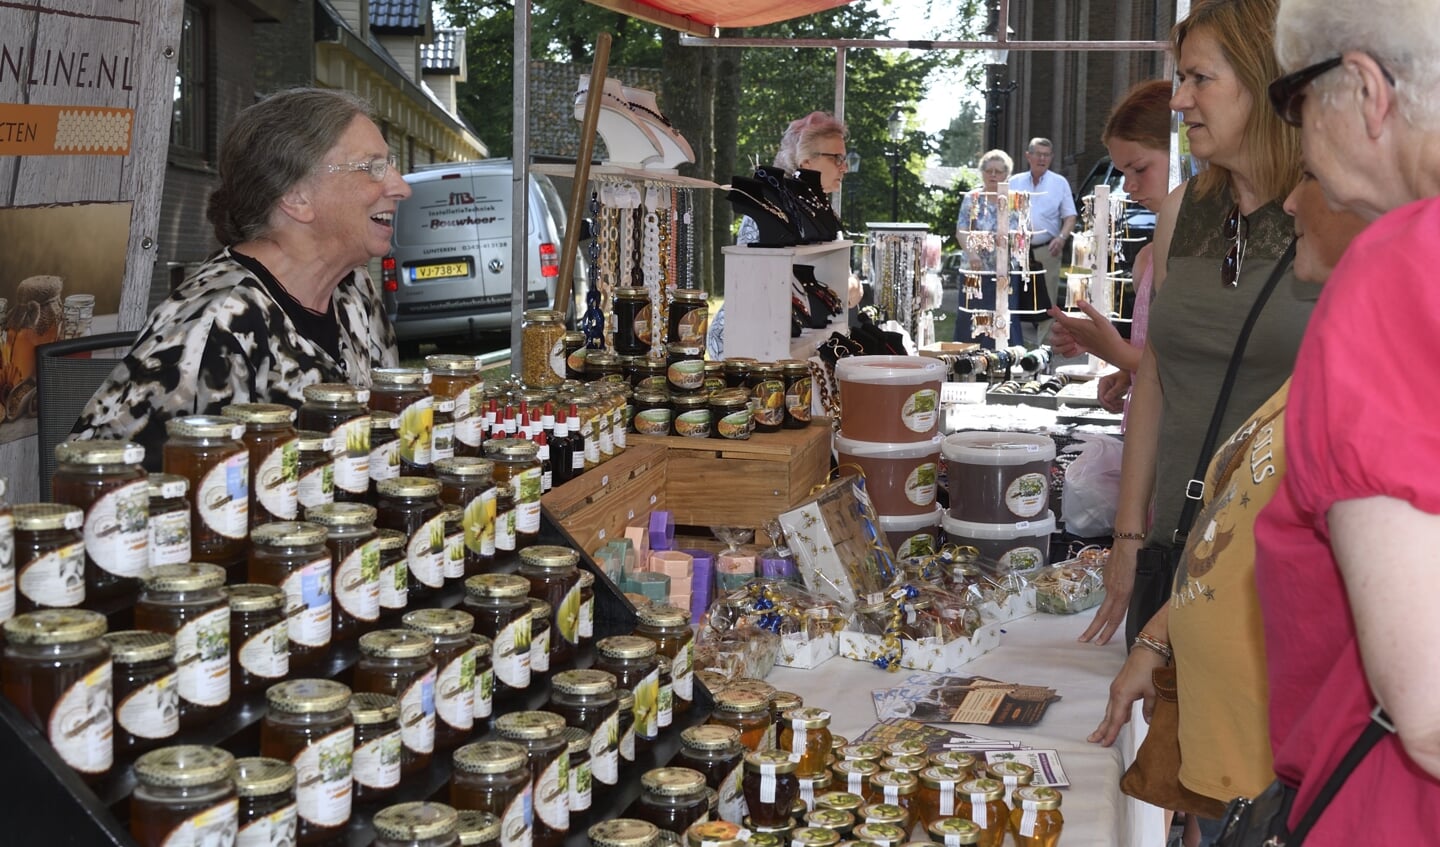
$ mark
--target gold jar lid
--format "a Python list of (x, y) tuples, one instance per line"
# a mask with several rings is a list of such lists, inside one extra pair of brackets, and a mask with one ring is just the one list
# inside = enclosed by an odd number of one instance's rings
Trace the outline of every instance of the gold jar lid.
[(904, 841), (908, 833), (902, 827), (892, 823), (867, 823), (856, 825), (853, 835), (855, 839), (864, 842), (892, 845), (897, 845)]
[(938, 790), (947, 786), (952, 791), (959, 785), (965, 781), (970, 771), (957, 767), (942, 765), (930, 765), (919, 772), (919, 778), (922, 785), (926, 788)]
[(829, 847), (838, 843), (841, 839), (839, 833), (829, 828), (819, 827), (803, 826), (795, 829), (791, 832), (791, 847)]
[(150, 499), (172, 499), (184, 497), (189, 489), (189, 478), (175, 474), (153, 473), (148, 475), (149, 495)]
[(825, 710), (817, 708), (792, 708), (783, 712), (782, 717), (794, 728), (807, 729), (816, 729), (828, 727), (831, 720), (831, 713)]
[(102, 636), (105, 642), (109, 645), (113, 662), (118, 665), (129, 665), (162, 660), (173, 656), (175, 652), (174, 636), (164, 633), (134, 630), (107, 633)]
[(688, 626), (691, 618), (689, 611), (673, 606), (662, 604), (653, 604), (636, 609), (637, 621), (644, 626), (669, 628), (674, 627)]
[(672, 404), (675, 409), (702, 409), (707, 408), (710, 402), (710, 396), (706, 394), (691, 394), (687, 395), (676, 395), (672, 397)]
[[(857, 819), (851, 812), (837, 808), (819, 806), (818, 797), (816, 807), (805, 816), (804, 821), (808, 826), (829, 829), (839, 832), (849, 831), (854, 825)], [(858, 799), (856, 795), (847, 795)]]
[(522, 461), (536, 459), (538, 455), (538, 445), (528, 440), (512, 438), (485, 440), (483, 447), (486, 456), (492, 456), (503, 461)]
[(1012, 798), (1021, 809), (1049, 810), (1059, 809), (1062, 803), (1061, 793), (1053, 788), (1045, 786), (1023, 786), (1015, 789)]
[(472, 632), (475, 618), (469, 613), (456, 609), (428, 608), (413, 610), (405, 613), (402, 618), (402, 624), (407, 629), (432, 635), (456, 635)]
[(776, 363), (787, 376), (800, 376), (809, 374), (809, 367), (808, 363), (802, 360), (794, 359), (784, 359)]
[(298, 679), (278, 683), (266, 689), (266, 699), (269, 707), (277, 711), (293, 714), (332, 712), (347, 708), (351, 695), (351, 689), (336, 681), (325, 679)]
[(405, 546), (406, 539), (404, 533), (397, 530), (385, 529), (377, 529), (377, 534), (376, 539), (378, 548), (381, 552), (400, 550)]
[(702, 792), (706, 786), (705, 776), (693, 769), (681, 767), (661, 767), (646, 771), (641, 778), (642, 789), (656, 795), (668, 797), (676, 797), (696, 794)]
[(781, 371), (778, 365), (772, 362), (758, 362), (751, 366), (751, 377), (758, 376), (768, 378), (774, 378), (779, 376)]
[(84, 511), (74, 506), (55, 503), (23, 503), (13, 506), (12, 513), (16, 529), (29, 532), (82, 529), (84, 522)]
[[(447, 525), (459, 525), (463, 520), (464, 511), (460, 506), (447, 505), (442, 507), (440, 514), (443, 522)], [(449, 526), (453, 529), (455, 527)]]
[(678, 302), (701, 303), (708, 302), (708, 293), (701, 289), (685, 289), (677, 288), (672, 291), (673, 300)]
[(347, 528), (373, 526), (377, 516), (377, 509), (364, 503), (344, 502), (319, 504), (308, 508), (305, 515), (307, 521), (328, 528)]
[(552, 609), (549, 603), (534, 597), (527, 597), (526, 600), (530, 607), (532, 620), (537, 621), (542, 621), (546, 623), (550, 621)]
[(643, 388), (635, 391), (632, 396), (636, 403), (648, 406), (661, 405), (667, 404), (671, 402), (671, 396), (667, 390), (656, 388)]
[(477, 661), (483, 658), (487, 658), (492, 654), (493, 644), (490, 638), (481, 634), (471, 632), (470, 637), (472, 646), (476, 653)]
[(483, 741), (465, 745), (455, 750), (452, 757), (454, 766), (459, 771), (477, 774), (496, 774), (509, 772), (525, 766), (528, 759), (526, 751), (522, 746), (510, 741)]
[(832, 791), (816, 797), (816, 808), (824, 808), (835, 809), (848, 812), (855, 812), (864, 805), (864, 798), (860, 795), (844, 791)]
[(270, 796), (293, 790), (296, 784), (296, 769), (289, 763), (279, 759), (264, 757), (247, 757), (234, 760), (233, 772), (237, 794), (241, 797), (259, 797)]
[(878, 791), (884, 788), (887, 792), (892, 789), (896, 793), (903, 796), (915, 792), (918, 788), (919, 782), (917, 777), (912, 773), (897, 771), (884, 771), (871, 777), (871, 787)]
[(935, 765), (947, 766), (962, 770), (973, 771), (977, 760), (973, 754), (961, 751), (947, 750), (930, 755), (930, 762)]
[(1034, 769), (1029, 765), (1016, 761), (1006, 761), (1002, 760), (988, 764), (989, 775), (1006, 783), (1023, 785), (1028, 785), (1033, 781)]
[(252, 612), (284, 608), (286, 596), (282, 588), (271, 585), (250, 583), (226, 586), (222, 589), (227, 596), (232, 612)]
[(987, 778), (979, 778), (970, 780), (961, 784), (958, 790), (960, 794), (968, 795), (972, 802), (986, 802), (1003, 799), (1004, 785), (998, 780)]
[(745, 370), (756, 364), (759, 360), (749, 357), (726, 357), (724, 361), (726, 371), (736, 371)]
[(420, 841), (455, 835), (458, 825), (458, 814), (453, 807), (441, 803), (423, 801), (396, 804), (379, 810), (371, 820), (377, 837), (401, 841)]
[(525, 322), (530, 323), (559, 323), (563, 321), (563, 316), (559, 311), (548, 309), (532, 309), (527, 310), (523, 313)]
[(427, 477), (402, 476), (389, 479), (377, 481), (377, 493), (383, 497), (417, 498), (434, 499), (440, 494), (441, 486), (438, 481)]
[(716, 391), (710, 394), (710, 402), (714, 405), (725, 407), (736, 406), (748, 406), (749, 396), (745, 389), (735, 388)]
[(741, 733), (736, 728), (720, 724), (705, 724), (687, 728), (682, 731), (680, 738), (682, 746), (701, 751), (725, 751), (732, 750), (740, 745)]
[(434, 640), (430, 635), (409, 630), (394, 629), (372, 631), (361, 636), (358, 643), (361, 655), (387, 659), (403, 659), (429, 656), (434, 650)]
[(498, 842), (500, 835), (500, 821), (497, 816), (488, 812), (473, 810), (458, 810), (457, 833), (461, 847)]
[(349, 710), (356, 725), (368, 725), (396, 721), (399, 717), (399, 708), (397, 699), (391, 695), (374, 692), (358, 692), (351, 695)]
[(316, 523), (295, 521), (264, 523), (250, 530), (250, 539), (253, 545), (261, 545), (273, 547), (297, 547), (323, 545), (329, 535), (326, 528)]
[(776, 690), (772, 688), (772, 693), (770, 697), (773, 710), (780, 713), (793, 709), (797, 709), (804, 706), (803, 698), (798, 694), (793, 692)]
[(294, 423), (297, 413), (296, 409), (286, 405), (270, 403), (246, 403), (227, 405), (221, 409), (222, 416), (248, 424), (275, 425)]
[(686, 840), (689, 847), (745, 847), (746, 843), (739, 825), (731, 822), (720, 820), (711, 820), (691, 825), (686, 831)]
[(572, 757), (572, 767), (574, 761), (573, 757), (577, 754), (584, 753), (588, 755), (592, 734), (578, 727), (568, 726), (564, 729), (563, 734), (567, 742), (569, 753)]
[(188, 415), (167, 420), (165, 424), (167, 435), (171, 437), (239, 440), (244, 432), (244, 425), (230, 418), (211, 415)]
[(744, 766), (747, 771), (755, 771), (764, 774), (793, 774), (797, 768), (798, 763), (790, 757), (789, 753), (774, 749), (768, 750), (747, 752), (744, 757)]
[(370, 427), (372, 431), (377, 430), (395, 430), (399, 428), (400, 421), (400, 417), (397, 413), (381, 410), (372, 410), (370, 413)]
[(831, 740), (831, 749), (833, 754), (850, 743), (850, 740), (844, 736), (838, 734), (832, 733)]
[(104, 439), (69, 439), (55, 446), (54, 453), (56, 461), (61, 464), (96, 465), (138, 465), (143, 463), (145, 455), (144, 446), (128, 441)]
[(695, 670), (695, 678), (714, 696), (730, 684), (729, 678), (722, 673), (711, 670)]
[(877, 775), (881, 771), (879, 763), (871, 760), (855, 759), (835, 762), (832, 768), (836, 774), (846, 776), (857, 774), (867, 778)]
[(784, 837), (794, 828), (794, 818), (787, 818), (785, 823), (776, 826), (758, 827), (749, 815), (745, 815), (742, 819), (746, 829), (750, 831), (750, 835), (746, 842), (751, 847), (784, 847), (788, 844)]
[(492, 599), (516, 599), (525, 597), (529, 591), (529, 582), (523, 577), (511, 574), (481, 574), (466, 578), (464, 585), (466, 595), (470, 597)]
[(840, 748), (839, 753), (843, 760), (863, 760), (877, 762), (884, 757), (885, 752), (883, 748), (876, 744), (865, 742), (858, 742)]
[(545, 711), (518, 711), (501, 715), (495, 719), (495, 731), (500, 737), (511, 740), (541, 740), (561, 737), (565, 726), (564, 719), (559, 715)]
[(525, 566), (563, 571), (569, 568), (574, 568), (578, 563), (580, 558), (579, 553), (571, 548), (557, 545), (534, 545), (521, 550), (519, 554), (520, 563)]
[(432, 354), (425, 357), (426, 366), (433, 372), (440, 373), (466, 375), (479, 373), (479, 365), (474, 357), (455, 354)]
[(147, 590), (163, 592), (186, 592), (217, 588), (225, 584), (226, 570), (218, 565), (204, 563), (164, 564), (152, 568), (141, 578), (143, 587)]
[(593, 825), (588, 829), (587, 834), (593, 847), (655, 847), (659, 838), (659, 830), (655, 825), (643, 820), (627, 818), (613, 818)]
[(614, 692), (617, 685), (617, 679), (610, 673), (591, 669), (565, 670), (554, 675), (551, 680), (552, 689), (565, 694), (585, 696), (601, 695)]
[(104, 615), (89, 610), (64, 608), (60, 609), (43, 609), (19, 615), (4, 622), (3, 628), (6, 638), (10, 643), (42, 646), (75, 643), (99, 638), (106, 632), (107, 622)]
[(369, 401), (369, 390), (341, 383), (320, 383), (303, 387), (302, 393), (304, 401), (340, 405), (362, 405)]
[(395, 367), (397, 368), (378, 368), (371, 371), (372, 387), (419, 387), (428, 386), (432, 379), (432, 375), (428, 369), (417, 368)]
[(320, 452), (329, 453), (333, 452), (333, 438), (330, 434), (311, 430), (299, 430), (297, 434), (297, 449), (303, 452)]
[(466, 483), (488, 482), (493, 478), (494, 461), (477, 457), (450, 457), (441, 459), (433, 463), (435, 473), (458, 477)]
[(588, 571), (581, 569), (578, 571), (579, 577), (578, 585), (581, 589), (588, 588), (593, 588), (595, 579), (594, 575)]
[(613, 289), (613, 297), (617, 299), (640, 299), (649, 300), (649, 292), (647, 288), (636, 286), (618, 286)]
[(134, 772), (138, 781), (148, 786), (182, 788), (203, 786), (230, 780), (235, 759), (231, 754), (217, 747), (198, 745), (175, 745), (151, 751), (141, 756), (134, 764)]
[(642, 659), (656, 656), (657, 649), (654, 642), (646, 638), (638, 636), (612, 636), (600, 640), (595, 646), (600, 655), (608, 658), (625, 659)]
[(813, 794), (823, 793), (824, 791), (829, 789), (833, 782), (833, 777), (830, 771), (826, 770), (815, 776), (807, 777), (800, 777), (801, 788), (808, 787)]
[(940, 844), (948, 846), (959, 845), (978, 844), (985, 831), (972, 821), (961, 818), (950, 817), (938, 820), (931, 824), (928, 830)]
[(929, 748), (925, 742), (911, 739), (888, 743), (885, 747), (886, 752), (891, 756), (906, 755), (915, 755), (924, 756), (928, 754)]
[(749, 687), (737, 685), (730, 685), (714, 695), (715, 709), (721, 711), (743, 713), (768, 712), (770, 707), (769, 697), (763, 692)]
[(864, 823), (886, 823), (899, 824), (903, 822), (908, 815), (906, 808), (897, 804), (882, 802), (865, 805), (860, 811), (860, 815)]
[(928, 766), (928, 761), (924, 756), (908, 755), (889, 756), (881, 760), (880, 764), (883, 769), (889, 771), (917, 774)]

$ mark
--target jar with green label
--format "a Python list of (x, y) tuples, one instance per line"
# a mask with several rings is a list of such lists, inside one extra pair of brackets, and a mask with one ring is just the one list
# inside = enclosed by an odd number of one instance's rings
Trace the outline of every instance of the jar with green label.
[(378, 529), (376, 535), (376, 543), (380, 559), (380, 607), (384, 615), (405, 609), (408, 605), (409, 587), (409, 571), (406, 561), (406, 537), (403, 532), (389, 529)]
[(111, 770), (114, 754), (110, 716), (113, 668), (110, 648), (101, 637), (106, 631), (106, 619), (98, 613), (79, 609), (49, 609), (19, 615), (3, 623), (5, 642), (0, 658), (0, 683), (5, 697), (50, 743), (63, 761), (89, 783), (99, 782)]
[(530, 596), (544, 601), (552, 608), (550, 653), (551, 667), (558, 670), (566, 669), (574, 660), (579, 642), (579, 623), (581, 599), (577, 566), (579, 559), (578, 552), (567, 547), (552, 545), (536, 545), (520, 551), (519, 575), (528, 580)]
[(709, 396), (703, 393), (686, 395), (678, 395), (672, 398), (673, 420), (673, 435), (691, 438), (709, 438), (712, 433), (712, 415)]
[(217, 565), (195, 563), (163, 566), (151, 570), (143, 579), (141, 591), (134, 610), (134, 624), (137, 629), (168, 633), (175, 636), (180, 725), (184, 728), (203, 725), (221, 714), (231, 699), (230, 605), (224, 592), (225, 570)]
[(619, 768), (619, 711), (615, 676), (602, 671), (586, 669), (561, 671), (552, 678), (548, 710), (560, 715), (569, 727), (577, 727), (587, 732), (590, 738), (589, 761), (592, 774), (595, 780), (606, 786), (618, 784)]
[(399, 416), (392, 412), (375, 410), (370, 413), (370, 452), (368, 461), (370, 482), (369, 502), (374, 503), (378, 498), (378, 484), (382, 481), (396, 478), (401, 475), (399, 428)]
[(427, 634), (406, 630), (377, 630), (361, 637), (359, 641), (360, 656), (354, 670), (355, 691), (389, 694), (397, 699), (402, 737), (401, 772), (405, 775), (416, 773), (429, 765), (435, 747), (436, 725), (436, 687), (437, 669), (433, 659), (434, 639)]
[(513, 699), (515, 695), (529, 688), (531, 681), (530, 651), (531, 640), (530, 608), (527, 601), (530, 585), (524, 577), (507, 574), (484, 574), (470, 577), (465, 582), (465, 608), (475, 616), (474, 632), (492, 640), (491, 657), (495, 680), (495, 697), (502, 700)]
[(704, 344), (688, 343), (676, 343), (666, 345), (667, 359), (667, 382), (672, 394), (690, 394), (699, 392), (704, 387)]
[(513, 571), (518, 565), (517, 552), (538, 542), (540, 524), (542, 481), (542, 467), (538, 457), (538, 445), (518, 438), (488, 440), (485, 444), (486, 457), (494, 462), (493, 472), (497, 495), (496, 528), (496, 567), (504, 571)]
[(376, 627), (380, 614), (380, 554), (375, 525), (377, 510), (371, 506), (355, 503), (338, 503), (318, 506), (307, 511), (307, 520), (326, 529), (326, 545), (331, 557), (333, 573), (332, 640), (338, 642), (348, 641)]
[(249, 504), (251, 528), (269, 522), (295, 520), (298, 515), (298, 443), (294, 423), (297, 413), (293, 407), (272, 403), (231, 404), (221, 410), (223, 416), (244, 423), (245, 431), (241, 439), (249, 451), (251, 500)]
[(673, 414), (670, 395), (666, 389), (637, 389), (634, 394), (635, 410), (632, 425), (636, 433), (642, 435), (666, 435), (670, 433)]
[(401, 531), (406, 537), (405, 558), (409, 573), (409, 604), (425, 605), (444, 584), (443, 556), (445, 549), (445, 531), (442, 507), (439, 501), (440, 483), (428, 477), (402, 476), (380, 482), (376, 523), (377, 527)]
[(745, 440), (749, 438), (754, 425), (749, 395), (744, 389), (727, 389), (710, 395), (712, 437), (731, 440)]
[(294, 767), (288, 763), (277, 759), (262, 757), (248, 757), (234, 760), (233, 772), (238, 802), (237, 833), (234, 847), (269, 847), (296, 843), (298, 815), (296, 799), (297, 774)]
[[(307, 510), (317, 505), (334, 502), (334, 440), (329, 434), (300, 429), (297, 433), (298, 457), (298, 473), (297, 496), (300, 509)], [(152, 512), (154, 507), (152, 499)]]
[[(296, 423), (300, 430), (317, 432), (327, 435), (331, 443), (333, 499), (344, 502), (363, 502), (368, 497), (370, 484), (369, 463), (371, 427), (367, 405), (372, 395), (369, 390), (338, 383), (320, 383), (303, 388), (304, 401), (299, 411)], [(306, 505), (305, 486), (302, 481), (301, 503)]]
[(470, 637), (475, 618), (467, 612), (453, 609), (418, 609), (407, 612), (402, 619), (405, 628), (431, 636), (434, 640), (434, 649), (431, 657), (437, 669), (434, 698), (437, 719), (435, 743), (441, 750), (455, 747), (469, 739), (474, 725), (476, 656), (476, 648)]
[(532, 781), (534, 816), (532, 843), (536, 847), (561, 847), (570, 824), (569, 795), (569, 767), (568, 744), (564, 734), (565, 723), (559, 715), (541, 711), (520, 711), (501, 715), (495, 721), (495, 733), (502, 739), (517, 744), (525, 749)]
[(694, 634), (690, 626), (690, 612), (674, 606), (654, 604), (637, 609), (636, 635), (650, 639), (656, 646), (657, 654), (663, 662), (669, 664), (673, 699), (672, 709), (677, 716), (687, 714), (694, 699)]
[(441, 504), (461, 508), (464, 534), (464, 551), (463, 566), (464, 576), (471, 576), (488, 571), (495, 558), (495, 527), (497, 492), (493, 476), (494, 462), (483, 458), (458, 456), (435, 462), (436, 478), (441, 486), (439, 499)]
[(283, 589), (274, 585), (250, 583), (226, 586), (224, 590), (229, 601), (231, 613), (230, 643), (232, 648), (232, 687), (236, 694), (264, 688), (285, 678), (290, 672), (289, 622), (286, 615), (286, 596)]
[(434, 402), (429, 390), (432, 374), (425, 368), (376, 368), (371, 371), (372, 382), (369, 401), (370, 410), (388, 411), (399, 415), (400, 471), (401, 475), (426, 476), (431, 472), (434, 416)]
[(267, 710), (260, 729), (260, 755), (292, 763), (299, 774), (313, 775), (300, 780), (296, 788), (298, 819), (296, 844), (305, 846), (329, 843), (341, 835), (351, 816), (353, 801), (352, 767), (355, 735), (354, 723), (348, 707), (352, 692), (348, 687), (332, 680), (300, 679), (277, 683), (266, 691)]
[(611, 636), (597, 642), (595, 668), (613, 674), (619, 687), (631, 691), (634, 698), (633, 712), (635, 737), (647, 745), (659, 736), (660, 667), (654, 642), (641, 636)]
[(400, 784), (403, 741), (399, 720), (399, 706), (395, 696), (376, 692), (355, 692), (351, 697), (349, 709), (355, 724), (355, 745), (353, 759), (355, 802), (365, 803), (377, 801), (387, 796)]

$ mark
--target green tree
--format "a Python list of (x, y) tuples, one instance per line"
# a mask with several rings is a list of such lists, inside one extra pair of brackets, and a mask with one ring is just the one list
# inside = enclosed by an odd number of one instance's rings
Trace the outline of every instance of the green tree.
[(983, 151), (983, 124), (984, 116), (982, 108), (973, 101), (962, 102), (960, 113), (952, 119), (950, 125), (939, 133), (938, 150), (942, 165), (950, 167), (974, 166)]

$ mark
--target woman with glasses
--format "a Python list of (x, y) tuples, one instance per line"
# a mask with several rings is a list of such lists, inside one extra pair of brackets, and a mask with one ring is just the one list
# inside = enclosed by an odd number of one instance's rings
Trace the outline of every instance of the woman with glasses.
[(73, 430), (78, 437), (130, 439), (146, 447), (146, 467), (159, 470), (166, 420), (186, 414), (217, 414), (230, 404), (262, 402), (300, 406), (305, 386), (326, 381), (368, 386), (371, 368), (397, 364), (396, 340), (365, 265), (389, 250), (396, 204), (411, 194), (363, 100), (343, 91), (297, 89), (278, 93), (240, 112), (221, 143), (218, 185), (209, 198), (207, 212), (221, 250), (204, 263), (152, 313), (131, 350), (90, 401)]
[[(1294, 798), (1289, 824), (1295, 827), (1370, 723), (1371, 711), (1382, 706), (1393, 725), (1350, 771), (1305, 841), (1306, 846), (1436, 843), (1440, 825), (1440, 671), (1428, 653), (1440, 630), (1432, 601), (1440, 592), (1435, 550), (1440, 547), (1440, 447), (1433, 409), (1440, 378), (1433, 366), (1404, 367), (1417, 353), (1429, 359), (1440, 324), (1440, 289), (1434, 280), (1440, 249), (1440, 51), (1434, 4), (1392, 0), (1284, 0), (1277, 21), (1277, 54), (1286, 74), (1269, 89), (1276, 110), (1302, 131), (1306, 162), (1330, 202), (1372, 221), (1336, 268), (1310, 323), (1295, 367), (1286, 426), (1288, 469), (1280, 491), (1258, 519), (1256, 580), (1263, 616), (1271, 695), (1270, 734), (1277, 776)], [(1361, 353), (1380, 344), (1382, 362), (1367, 362)]]
[[(955, 342), (976, 342), (985, 349), (995, 349), (995, 339), (988, 335), (975, 336), (971, 314), (978, 311), (993, 311), (996, 307), (998, 285), (995, 264), (995, 234), (998, 228), (999, 189), (1001, 184), (1009, 179), (1014, 163), (1007, 153), (997, 149), (983, 153), (980, 163), (982, 187), (966, 193), (959, 210), (956, 227), (956, 239), (963, 252), (959, 305), (953, 335)], [(1025, 283), (1022, 275), (1011, 273), (1008, 301), (1011, 311), (1018, 309), (1020, 287)], [(1020, 320), (1012, 314), (1008, 346), (1022, 345), (1023, 341)], [(1012, 240), (1009, 266), (1012, 272), (1023, 270), (1025, 266)], [(1013, 211), (1010, 216), (1009, 231), (1015, 232), (1019, 223)], [(976, 282), (980, 291), (979, 295), (966, 294), (974, 290)]]

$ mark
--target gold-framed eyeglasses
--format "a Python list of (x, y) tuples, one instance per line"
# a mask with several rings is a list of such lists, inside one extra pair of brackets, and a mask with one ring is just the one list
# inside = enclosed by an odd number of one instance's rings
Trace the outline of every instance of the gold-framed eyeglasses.
[(378, 183), (384, 181), (390, 170), (398, 166), (398, 158), (393, 154), (386, 157), (379, 157), (361, 162), (352, 162), (327, 165), (325, 169), (326, 173), (352, 172), (363, 171), (368, 173), (372, 181)]

